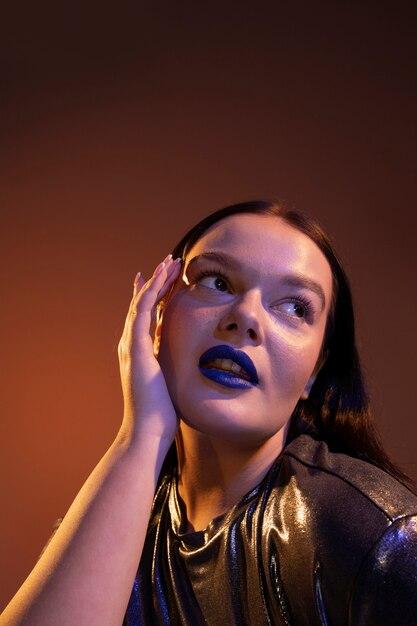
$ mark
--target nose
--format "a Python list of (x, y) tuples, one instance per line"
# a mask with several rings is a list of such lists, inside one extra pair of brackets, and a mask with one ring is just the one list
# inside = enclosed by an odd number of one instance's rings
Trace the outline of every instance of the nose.
[(238, 297), (230, 304), (219, 321), (217, 329), (220, 338), (224, 338), (237, 344), (242, 344), (249, 340), (252, 345), (259, 345), (263, 340), (263, 332), (260, 320), (263, 308), (260, 294), (252, 291)]

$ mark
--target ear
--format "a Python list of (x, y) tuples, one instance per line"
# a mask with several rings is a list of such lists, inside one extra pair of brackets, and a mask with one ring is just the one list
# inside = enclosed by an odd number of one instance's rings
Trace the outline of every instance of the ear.
[(310, 376), (300, 397), (303, 400), (307, 400), (317, 376), (325, 362), (327, 358), (328, 352), (327, 349), (325, 352), (321, 352), (313, 372), (311, 376)]

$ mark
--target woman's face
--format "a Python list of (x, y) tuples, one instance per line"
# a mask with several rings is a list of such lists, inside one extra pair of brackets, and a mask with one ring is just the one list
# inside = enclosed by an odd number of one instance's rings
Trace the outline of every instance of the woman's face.
[(157, 328), (156, 351), (160, 340), (158, 358), (165, 376), (170, 394), (179, 417), (198, 431), (214, 436), (258, 446), (281, 431), (289, 419), (298, 400), (307, 397), (319, 366), (321, 350), (332, 293), (332, 273), (325, 256), (311, 239), (278, 217), (250, 214), (240, 214), (225, 218), (211, 227), (191, 249), (185, 260), (182, 277), (177, 281)]

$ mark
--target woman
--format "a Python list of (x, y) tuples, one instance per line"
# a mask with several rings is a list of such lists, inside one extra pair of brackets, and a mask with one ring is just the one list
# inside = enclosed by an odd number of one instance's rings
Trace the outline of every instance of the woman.
[(125, 409), (122, 426), (116, 440), (84, 486), (34, 570), (5, 613), (1, 624), (122, 624), (168, 624), (379, 624), (417, 624), (417, 499), (399, 480), (404, 478), (385, 455), (374, 433), (355, 346), (352, 306), (348, 283), (324, 233), (309, 219), (270, 202), (253, 202), (222, 209), (193, 228), (146, 282), (138, 275), (119, 350)]

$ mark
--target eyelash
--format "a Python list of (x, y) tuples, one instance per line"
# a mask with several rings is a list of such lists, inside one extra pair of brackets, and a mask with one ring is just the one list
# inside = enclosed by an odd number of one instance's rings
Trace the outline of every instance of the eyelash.
[[(314, 306), (311, 300), (305, 296), (300, 294), (293, 298), (289, 298), (285, 301), (296, 305), (298, 304), (302, 306), (305, 312), (303, 316), (299, 318), (295, 316), (288, 315), (288, 317), (302, 320), (306, 321), (311, 318), (314, 314)], [(228, 277), (219, 269), (209, 269), (205, 270), (202, 270), (196, 274), (192, 281), (193, 283), (197, 283), (204, 278), (209, 277), (221, 278), (226, 284), (230, 291), (229, 281)]]
[(227, 276), (220, 270), (215, 269), (217, 270), (204, 270), (200, 271), (194, 278), (192, 282), (197, 283), (206, 277), (210, 277), (221, 278), (227, 284), (229, 289), (229, 282)]
[[(304, 309), (304, 314), (302, 318), (298, 318), (298, 316), (294, 316), (299, 319), (308, 320), (314, 313), (314, 308), (312, 302), (306, 297), (302, 295), (298, 295), (297, 297), (287, 299), (286, 302), (296, 305), (301, 305)], [(293, 315), (288, 317), (294, 317)]]

